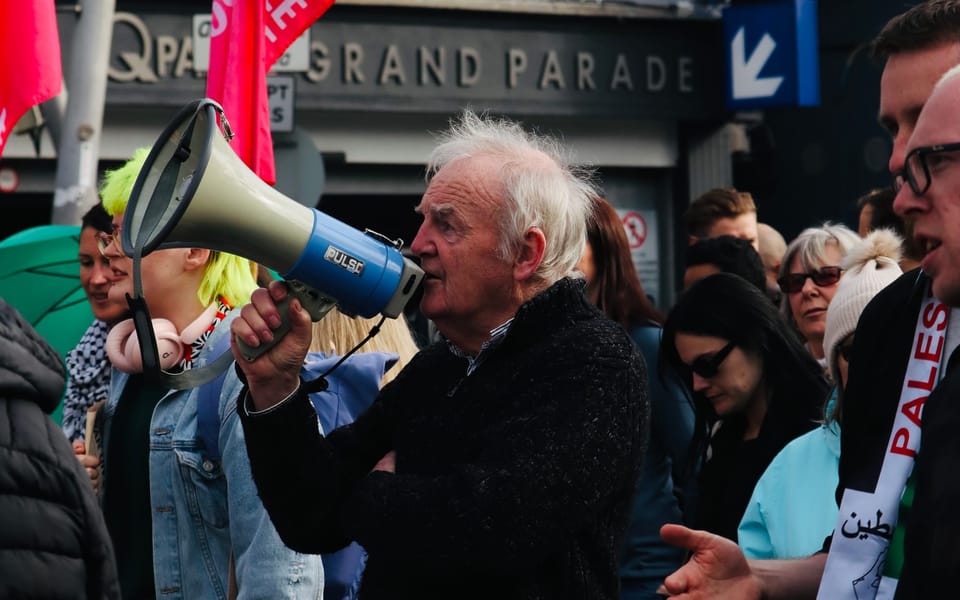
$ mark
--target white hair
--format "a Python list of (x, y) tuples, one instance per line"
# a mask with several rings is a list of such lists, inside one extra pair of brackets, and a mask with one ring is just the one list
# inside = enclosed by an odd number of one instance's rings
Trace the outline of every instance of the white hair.
[[(849, 250), (861, 241), (858, 234), (845, 225), (825, 222), (821, 226), (806, 228), (789, 244), (783, 258), (779, 272), (779, 278), (789, 274), (793, 259), (798, 257), (800, 269), (804, 272), (810, 272), (822, 266), (841, 266), (839, 265), (824, 265), (827, 246), (835, 246), (841, 253), (841, 263)], [(789, 295), (784, 294), (780, 306), (781, 312), (791, 325), (796, 325), (789, 303)]]
[(554, 138), (525, 130), (519, 123), (505, 119), (479, 115), (468, 109), (463, 111), (440, 136), (438, 144), (431, 154), (427, 170), (428, 180), (445, 166), (458, 160), (480, 156), (499, 158), (502, 162), (499, 171), (503, 204), (501, 209), (498, 256), (506, 261), (516, 256), (529, 228), (540, 228), (546, 240), (543, 260), (534, 274), (534, 279), (548, 285), (566, 276), (574, 276), (586, 239), (586, 224), (592, 199), (597, 193), (591, 182), (591, 171), (573, 165), (562, 145)]
[(825, 222), (821, 226), (806, 228), (790, 243), (784, 255), (780, 270), (779, 276), (786, 275), (789, 271), (790, 264), (795, 258), (799, 257), (800, 268), (806, 271), (810, 271), (823, 265), (826, 249), (830, 245), (836, 246), (840, 251), (841, 257), (845, 256), (849, 249), (861, 241), (858, 234), (845, 225)]

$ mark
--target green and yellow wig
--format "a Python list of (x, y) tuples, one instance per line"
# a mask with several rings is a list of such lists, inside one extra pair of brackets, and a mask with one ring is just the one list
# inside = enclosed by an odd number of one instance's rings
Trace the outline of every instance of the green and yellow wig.
[[(197, 293), (200, 302), (207, 307), (222, 296), (230, 306), (236, 307), (249, 302), (252, 291), (257, 287), (254, 266), (249, 260), (225, 252), (212, 251), (200, 286)], [(131, 159), (118, 169), (106, 171), (99, 191), (104, 207), (111, 216), (124, 212), (137, 177), (149, 153), (150, 148), (139, 148), (133, 154)]]

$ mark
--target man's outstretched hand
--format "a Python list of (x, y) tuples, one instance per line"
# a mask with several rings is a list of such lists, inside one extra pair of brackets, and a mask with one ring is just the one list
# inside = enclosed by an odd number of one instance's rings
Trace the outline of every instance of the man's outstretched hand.
[(665, 579), (658, 593), (680, 599), (711, 599), (752, 600), (761, 598), (761, 585), (759, 579), (755, 577), (741, 549), (732, 541), (705, 531), (693, 530), (679, 525), (667, 524), (660, 529), (661, 537), (669, 544), (685, 548), (690, 552), (690, 558), (683, 566)]

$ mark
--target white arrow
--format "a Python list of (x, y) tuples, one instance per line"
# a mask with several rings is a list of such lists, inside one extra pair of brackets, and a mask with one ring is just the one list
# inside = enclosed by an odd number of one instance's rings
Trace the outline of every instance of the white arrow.
[(783, 77), (775, 77), (759, 78), (758, 75), (776, 47), (776, 43), (769, 34), (765, 33), (748, 60), (745, 60), (745, 50), (744, 29), (742, 26), (733, 38), (732, 45), (733, 99), (762, 98), (770, 97), (774, 95), (783, 81)]

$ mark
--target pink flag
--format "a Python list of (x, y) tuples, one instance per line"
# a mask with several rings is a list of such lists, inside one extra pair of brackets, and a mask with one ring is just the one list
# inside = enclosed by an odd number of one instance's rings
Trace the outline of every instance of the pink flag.
[(0, 155), (15, 124), (28, 109), (60, 94), (62, 78), (60, 47), (56, 18), (54, 0), (0, 0)]
[(291, 44), (298, 37), (332, 5), (334, 0), (213, 0), (211, 28), (211, 40), (206, 95), (220, 103), (235, 135), (231, 143), (232, 147), (250, 168), (269, 184), (275, 183), (275, 176), (266, 81), (266, 73)]
[(308, 28), (328, 10), (335, 0), (267, 0), (266, 4), (265, 33), (268, 43), (267, 47), (266, 62), (268, 69), (281, 57), (289, 46)]

